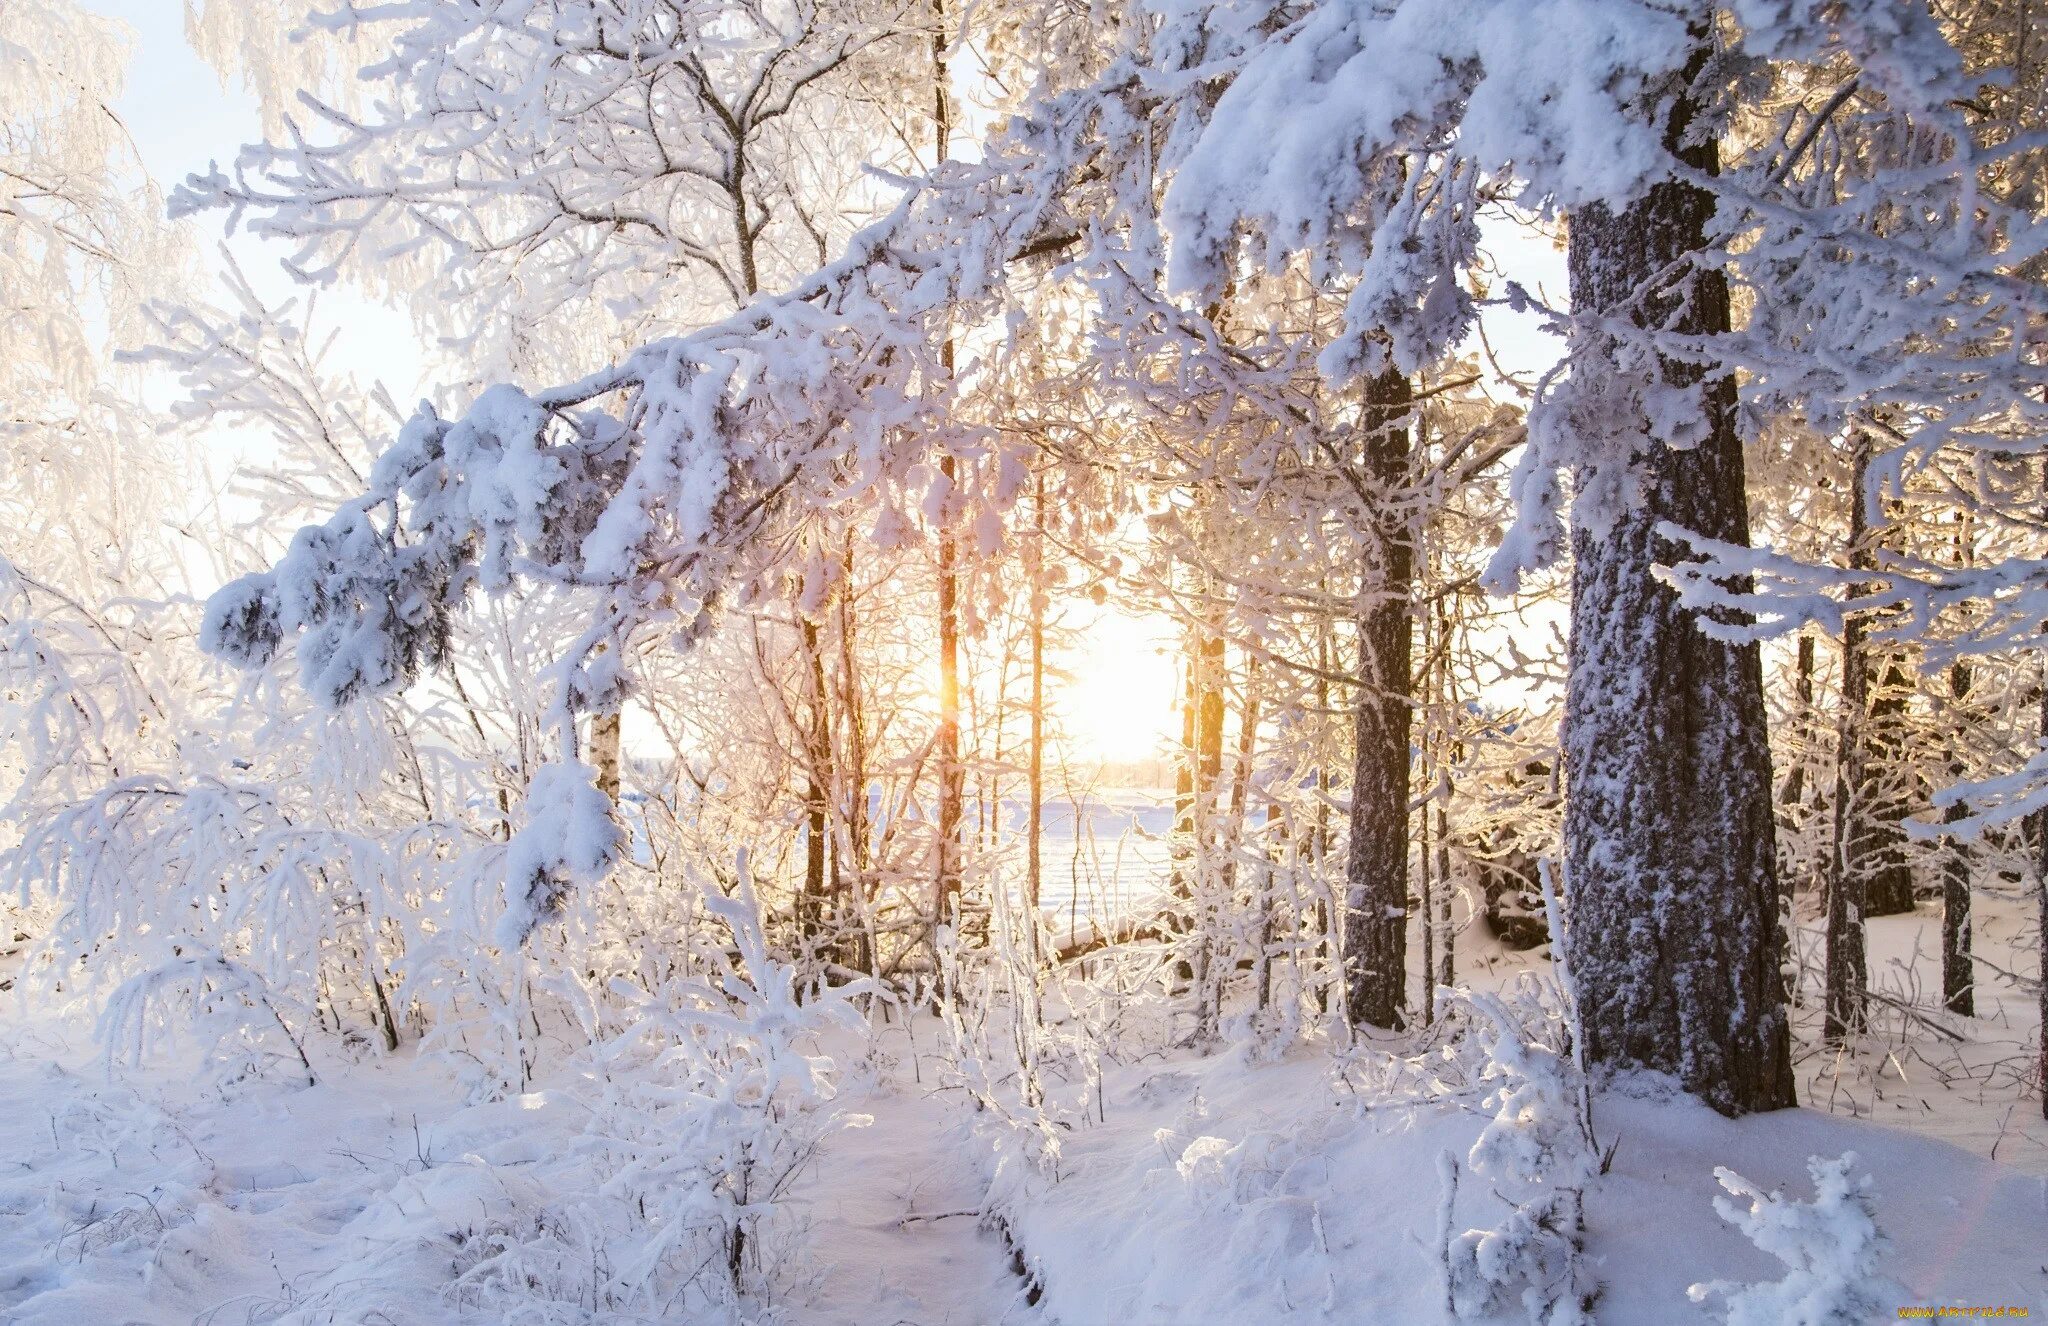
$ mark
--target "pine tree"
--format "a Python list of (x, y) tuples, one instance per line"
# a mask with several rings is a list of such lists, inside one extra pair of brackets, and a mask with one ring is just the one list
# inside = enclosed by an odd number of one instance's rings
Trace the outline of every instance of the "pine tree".
[[(1758, 650), (1705, 635), (1652, 570), (1682, 553), (1657, 531), (1667, 521), (1739, 547), (1749, 542), (1741, 443), (1736, 431), (1734, 380), (1667, 357), (1656, 369), (1668, 387), (1696, 387), (1707, 415), (1705, 437), (1683, 449), (1627, 412), (1635, 499), (1574, 530), (1570, 667), (1563, 738), (1568, 792), (1565, 820), (1570, 955), (1590, 1061), (1608, 1068), (1664, 1071), (1726, 1114), (1793, 1104), (1789, 1032), (1778, 968), (1781, 953), (1768, 745)], [(1667, 283), (1706, 248), (1716, 203), (1708, 192), (1690, 183), (1665, 181), (1621, 209), (1593, 203), (1571, 213), (1569, 257), (1573, 308), (1703, 336), (1728, 331), (1730, 315), (1726, 281), (1712, 269), (1692, 270), (1682, 294)], [(1703, 43), (1664, 104), (1663, 141), (1681, 163), (1711, 176), (1719, 166), (1719, 147), (1696, 132), (1699, 107), (1686, 87), (1708, 58)], [(1573, 372), (1629, 375), (1609, 340), (1576, 347)]]

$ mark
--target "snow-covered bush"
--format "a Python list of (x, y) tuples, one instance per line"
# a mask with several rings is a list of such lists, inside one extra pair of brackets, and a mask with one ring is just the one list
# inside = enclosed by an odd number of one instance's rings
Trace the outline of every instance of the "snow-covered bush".
[(1470, 1020), (1472, 1038), (1486, 1055), (1479, 1079), (1492, 1085), (1485, 1102), (1495, 1113), (1468, 1153), (1468, 1164), (1511, 1208), (1502, 1224), (1452, 1237), (1459, 1170), (1447, 1155), (1439, 1165), (1445, 1193), (1440, 1214), (1449, 1307), (1459, 1318), (1493, 1314), (1518, 1298), (1532, 1322), (1563, 1326), (1591, 1322), (1590, 1309), (1597, 1288), (1582, 1264), (1585, 1191), (1605, 1168), (1592, 1125), (1591, 1102), (1573, 982), (1566, 960), (1565, 921), (1548, 861), (1540, 871), (1555, 964), (1554, 1005), (1544, 1000), (1540, 989), (1525, 989), (1522, 1004), (1537, 1016), (1522, 1016), (1499, 996), (1475, 991), (1443, 991)]
[(1472, 1016), (1473, 1035), (1485, 1049), (1488, 1063), (1481, 1077), (1492, 1086), (1486, 1100), (1495, 1113), (1470, 1150), (1466, 1162), (1510, 1207), (1501, 1223), (1450, 1237), (1457, 1190), (1456, 1164), (1444, 1165), (1445, 1189), (1442, 1217), (1448, 1300), (1460, 1318), (1492, 1316), (1518, 1300), (1532, 1321), (1557, 1326), (1588, 1321), (1594, 1286), (1581, 1263), (1584, 1193), (1600, 1171), (1600, 1159), (1586, 1110), (1583, 1077), (1566, 1044), (1555, 1043), (1564, 1022), (1552, 1023), (1553, 1039), (1547, 1043), (1495, 995), (1467, 991), (1460, 997)]
[(1783, 1263), (1789, 1271), (1782, 1280), (1744, 1285), (1721, 1281), (1693, 1284), (1687, 1291), (1694, 1302), (1723, 1297), (1726, 1326), (1847, 1326), (1876, 1319), (1884, 1309), (1883, 1296), (1890, 1284), (1881, 1267), (1889, 1248), (1876, 1223), (1870, 1176), (1851, 1177), (1857, 1157), (1850, 1151), (1836, 1158), (1810, 1157), (1807, 1167), (1816, 1190), (1812, 1201), (1802, 1201), (1775, 1191), (1767, 1193), (1730, 1168), (1716, 1167), (1715, 1175), (1730, 1197), (1715, 1197), (1715, 1209), (1723, 1219), (1738, 1226), (1751, 1242)]
[(750, 872), (742, 861), (736, 897), (704, 887), (703, 910), (727, 932), (731, 942), (702, 945), (706, 970), (679, 973), (649, 989), (618, 977), (610, 984), (624, 1028), (592, 1048), (593, 1118), (583, 1137), (587, 1160), (602, 1180), (574, 1203), (584, 1211), (574, 1219), (563, 1213), (536, 1227), (535, 1238), (549, 1242), (594, 1222), (610, 1231), (608, 1297), (622, 1307), (694, 1304), (710, 1319), (737, 1314), (744, 1297), (770, 1289), (763, 1247), (775, 1239), (784, 1201), (828, 1132), (866, 1120), (834, 1112), (835, 1065), (817, 1049), (821, 1033), (861, 1026), (847, 989), (799, 992), (795, 968), (769, 953)]

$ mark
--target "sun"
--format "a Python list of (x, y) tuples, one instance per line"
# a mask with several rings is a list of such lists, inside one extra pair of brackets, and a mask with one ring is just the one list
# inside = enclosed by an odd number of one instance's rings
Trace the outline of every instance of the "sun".
[(1068, 751), (1084, 759), (1133, 762), (1161, 754), (1175, 741), (1178, 728), (1176, 634), (1173, 623), (1157, 614), (1135, 614), (1106, 607), (1085, 609), (1087, 615), (1074, 621), (1073, 645), (1054, 654), (1048, 661), (1068, 677), (1048, 684), (1048, 706), (1054, 713)]

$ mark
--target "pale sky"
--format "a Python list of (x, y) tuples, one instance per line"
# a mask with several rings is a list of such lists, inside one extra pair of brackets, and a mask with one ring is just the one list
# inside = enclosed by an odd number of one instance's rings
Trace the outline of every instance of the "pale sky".
[[(185, 41), (181, 0), (82, 0), (87, 8), (124, 21), (137, 34), (127, 89), (117, 105), (151, 174), (166, 192), (191, 172), (231, 163), (241, 144), (261, 136), (254, 97), (239, 86), (225, 84)], [(1093, 612), (1079, 649), (1056, 663), (1074, 678), (1058, 697), (1074, 754), (1132, 761), (1157, 753), (1176, 739), (1174, 629), (1165, 619)], [(320, 326), (342, 329), (331, 350), (333, 367), (383, 382), (402, 405), (419, 396), (427, 368), (407, 318), (345, 286), (320, 293)], [(1536, 370), (1555, 358), (1554, 342), (1536, 332), (1534, 319), (1497, 310), (1487, 316), (1494, 348), (1513, 372)], [(278, 264), (289, 253), (285, 245), (240, 234), (230, 241), (237, 260), (263, 297), (274, 302), (300, 292)], [(1539, 273), (1547, 295), (1562, 297), (1562, 258), (1539, 239), (1494, 228), (1488, 240), (1512, 254), (1511, 269)], [(202, 217), (195, 224), (206, 262), (217, 266), (223, 219)], [(246, 438), (223, 436), (214, 441), (222, 458), (257, 460)]]
[[(115, 108), (125, 122), (152, 177), (166, 194), (190, 173), (206, 171), (214, 162), (228, 168), (241, 146), (262, 136), (255, 97), (238, 85), (225, 84), (185, 40), (182, 0), (79, 0), (84, 8), (122, 21), (136, 34), (126, 88)], [(402, 407), (419, 394), (425, 366), (407, 317), (343, 285), (320, 293), (318, 326), (345, 329), (330, 351), (335, 368), (383, 382)], [(284, 244), (239, 233), (228, 241), (240, 266), (264, 299), (275, 302), (301, 292), (280, 265), (291, 250)], [(196, 242), (210, 271), (219, 268), (217, 250), (224, 237), (225, 216), (202, 216), (193, 222)]]

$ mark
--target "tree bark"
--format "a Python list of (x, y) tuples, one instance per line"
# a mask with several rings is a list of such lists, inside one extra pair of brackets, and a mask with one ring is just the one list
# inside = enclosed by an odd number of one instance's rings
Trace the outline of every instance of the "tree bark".
[[(946, 486), (946, 508), (941, 512), (938, 539), (938, 607), (940, 682), (940, 717), (938, 735), (938, 826), (935, 925), (957, 925), (959, 917), (961, 826), (964, 797), (964, 773), (960, 757), (959, 626), (957, 602), (959, 550), (955, 527), (958, 473), (957, 459), (947, 450), (940, 457), (941, 482)], [(944, 0), (933, 0), (934, 25), (932, 33), (934, 165), (950, 156), (951, 114), (947, 49), (947, 15)], [(943, 368), (949, 377), (954, 369), (954, 343), (949, 335), (941, 349)]]
[[(1836, 1045), (1865, 1026), (1867, 979), (1867, 952), (1864, 927), (1864, 875), (1852, 867), (1850, 856), (1852, 781), (1851, 767), (1838, 753), (1854, 743), (1846, 717), (1855, 710), (1847, 694), (1851, 687), (1845, 658), (1843, 721), (1839, 739), (1832, 822), (1833, 830), (1828, 875), (1825, 944), (1825, 982), (1824, 1043)], [(1845, 657), (1851, 633), (1860, 632), (1860, 625), (1852, 621), (1845, 626)]]
[[(1563, 739), (1569, 782), (1564, 836), (1570, 923), (1566, 935), (1589, 1062), (1605, 1070), (1648, 1070), (1669, 1075), (1725, 1115), (1790, 1106), (1795, 1097), (1782, 983), (1770, 765), (1759, 651), (1704, 635), (1652, 569), (1682, 558), (1686, 550), (1655, 532), (1664, 520), (1736, 546), (1749, 545), (1742, 450), (1735, 428), (1736, 386), (1731, 375), (1706, 381), (1702, 367), (1666, 359), (1656, 368), (1665, 387), (1696, 387), (1707, 412), (1707, 436), (1676, 448), (1639, 417), (1620, 441), (1636, 483), (1630, 499), (1593, 520), (1575, 512), (1569, 669)], [(1726, 280), (1711, 268), (1695, 269), (1683, 291), (1650, 286), (1706, 248), (1715, 202), (1697, 186), (1666, 182), (1620, 211), (1589, 204), (1571, 215), (1569, 267), (1573, 309), (1708, 337), (1731, 327)], [(1697, 107), (1683, 91), (1666, 101), (1665, 146), (1685, 164), (1709, 174), (1719, 170), (1718, 146), (1685, 140)], [(1617, 345), (1593, 331), (1574, 346), (1574, 377), (1624, 380), (1642, 369), (1617, 362)], [(1708, 55), (1704, 32), (1687, 81)]]
[[(1412, 514), (1403, 502), (1381, 513), (1372, 564), (1363, 569), (1367, 604), (1359, 619), (1359, 688), (1354, 717), (1355, 751), (1346, 878), (1345, 930), (1346, 1008), (1350, 1024), (1394, 1028), (1404, 1022), (1406, 930), (1408, 900), (1409, 784), (1413, 706), (1411, 598), (1415, 556)], [(1364, 417), (1367, 480), (1375, 493), (1395, 496), (1407, 489), (1412, 383), (1391, 364), (1367, 384)]]
[(806, 691), (807, 730), (803, 737), (806, 754), (805, 835), (804, 879), (798, 907), (799, 932), (814, 953), (821, 938), (827, 894), (826, 862), (828, 842), (827, 811), (831, 745), (830, 722), (819, 629), (813, 620), (806, 618), (800, 623)]
[(621, 755), (622, 711), (596, 713), (592, 718), (591, 733), (592, 764), (596, 768), (596, 786), (617, 806), (622, 788)]
[[(1845, 869), (1859, 877), (1865, 917), (1901, 914), (1913, 910), (1913, 886), (1903, 822), (1908, 805), (1895, 784), (1903, 758), (1902, 726), (1910, 683), (1898, 652), (1889, 650), (1874, 659), (1868, 641), (1870, 621), (1858, 618), (1845, 625), (1843, 649), (1844, 743), (1837, 757), (1846, 762), (1850, 801), (1846, 820)], [(1874, 569), (1877, 533), (1870, 527), (1864, 495), (1873, 441), (1861, 431), (1853, 437), (1849, 556), (1854, 569)]]
[[(1947, 843), (1943, 861), (1942, 961), (1944, 1005), (1950, 1012), (1963, 1016), (1974, 1016), (1974, 974), (1972, 956), (1971, 875), (1972, 854), (1967, 840), (1952, 836)], [(1958, 660), (1949, 670), (1950, 693), (1960, 715), (1973, 684), (1973, 669), (1968, 661)], [(1952, 824), (1968, 817), (1968, 804), (1959, 800), (1947, 807), (1943, 820)], [(1951, 766), (1951, 775), (1959, 779), (1965, 773), (1959, 761)]]

